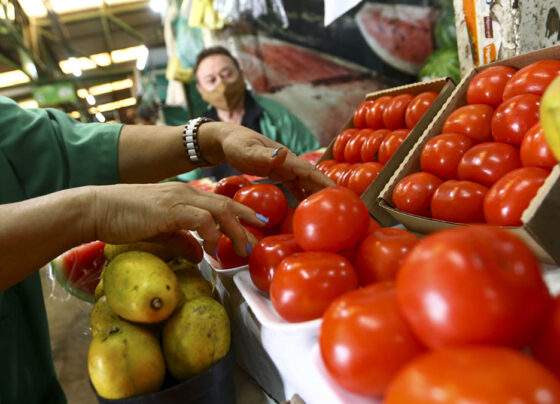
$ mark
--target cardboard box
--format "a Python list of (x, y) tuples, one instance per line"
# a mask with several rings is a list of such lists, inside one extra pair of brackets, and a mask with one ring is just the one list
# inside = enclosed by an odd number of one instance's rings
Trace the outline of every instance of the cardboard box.
[(489, 0), (454, 0), (455, 16), (459, 54), (462, 75), (467, 74), (472, 67), (480, 66), (497, 60), (509, 58), (532, 51), (555, 45), (560, 43), (560, 3), (556, 0), (533, 0), (529, 1), (507, 0), (503, 1)]
[[(455, 88), (455, 84), (451, 78), (443, 78), (430, 81), (416, 83), (397, 87), (367, 94), (364, 101), (369, 100), (374, 100), (382, 96), (396, 96), (400, 94), (407, 93), (415, 95), (428, 91), (433, 91), (439, 94), (430, 107), (411, 131), (403, 143), (385, 165), (376, 178), (364, 192), (361, 196), (361, 198), (367, 206), (371, 216), (384, 227), (390, 226), (396, 224), (392, 216), (383, 210), (379, 208), (377, 198), (380, 192), (398, 167), (412, 146), (413, 146), (448, 98)], [(332, 150), (336, 138), (334, 138), (319, 161), (333, 159), (333, 154)], [(343, 126), (338, 133), (349, 128), (353, 128), (353, 116), (351, 116)]]
[[(422, 135), (411, 149), (399, 168), (395, 172), (379, 195), (378, 201), (381, 207), (389, 213), (397, 220), (409, 229), (421, 233), (426, 233), (458, 225), (454, 223), (431, 219), (405, 213), (395, 209), (392, 200), (392, 192), (397, 183), (407, 175), (420, 171), (420, 158), (422, 150), (427, 141), (440, 133), (446, 118), (456, 109), (467, 104), (466, 95), (468, 85), (473, 76), (485, 68), (474, 68), (461, 82)], [(529, 206), (523, 213), (522, 217), (523, 227), (504, 227), (521, 237), (538, 256), (544, 262), (560, 264), (560, 237), (557, 237), (557, 227), (560, 227), (560, 166), (556, 165), (553, 170)], [(542, 59), (560, 59), (560, 46), (556, 46), (490, 64), (490, 66), (497, 65), (505, 65), (520, 68)]]

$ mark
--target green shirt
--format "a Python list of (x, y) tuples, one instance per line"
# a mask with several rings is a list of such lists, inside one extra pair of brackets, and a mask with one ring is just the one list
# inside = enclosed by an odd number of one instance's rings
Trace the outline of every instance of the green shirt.
[[(118, 182), (118, 138), (122, 125), (79, 123), (64, 113), (53, 109), (33, 110), (24, 110), (11, 100), (0, 96), (0, 203), (4, 204), (24, 200), (68, 188), (96, 184), (112, 184)], [(65, 403), (66, 399), (57, 381), (52, 358), (48, 327), (39, 274), (35, 273), (12, 287), (0, 293), (0, 404), (23, 403)]]

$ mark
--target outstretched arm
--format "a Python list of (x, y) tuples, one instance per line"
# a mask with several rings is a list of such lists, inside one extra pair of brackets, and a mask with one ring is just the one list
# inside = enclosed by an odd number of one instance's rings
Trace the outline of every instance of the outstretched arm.
[(248, 255), (247, 246), (256, 243), (239, 223), (239, 219), (257, 228), (262, 225), (251, 209), (224, 196), (202, 191), (178, 182), (157, 184), (125, 184), (106, 186), (91, 186), (70, 189), (16, 203), (0, 205), (0, 291), (17, 283), (63, 252), (81, 243), (96, 240), (117, 244), (137, 241), (183, 229), (196, 230), (204, 240), (204, 249), (212, 254), (222, 232), (226, 234), (233, 240), (236, 251), (239, 255)]

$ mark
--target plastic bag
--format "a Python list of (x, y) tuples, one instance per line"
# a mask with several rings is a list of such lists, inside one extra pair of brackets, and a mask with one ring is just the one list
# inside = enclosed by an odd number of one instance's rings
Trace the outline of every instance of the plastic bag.
[(282, 23), (283, 28), (287, 28), (289, 23), (285, 9), (282, 0), (214, 0), (213, 3), (215, 11), (224, 17), (227, 21), (232, 22), (239, 21), (243, 15), (250, 15), (252, 18), (257, 19), (268, 14), (268, 6), (270, 5), (273, 13), (279, 18)]

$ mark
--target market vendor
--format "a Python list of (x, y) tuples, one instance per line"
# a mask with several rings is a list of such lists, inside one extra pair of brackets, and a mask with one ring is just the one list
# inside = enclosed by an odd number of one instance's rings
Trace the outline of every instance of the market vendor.
[[(215, 46), (206, 49), (199, 53), (194, 69), (198, 91), (210, 107), (203, 116), (219, 121), (239, 124), (258, 132), (273, 140), (286, 146), (296, 154), (300, 155), (318, 149), (320, 145), (318, 140), (305, 126), (302, 122), (285, 107), (273, 100), (248, 91), (238, 62), (225, 47)], [(202, 170), (202, 177), (213, 177), (217, 180), (230, 175), (235, 175), (241, 173), (225, 163), (216, 167)]]
[(0, 96), (0, 403), (66, 403), (65, 396), (56, 378), (50, 347), (48, 327), (38, 269), (63, 252), (81, 243), (99, 239), (111, 243), (128, 243), (180, 229), (196, 230), (203, 237), (205, 251), (212, 253), (222, 231), (232, 239), (237, 254), (248, 255), (252, 243), (238, 219), (257, 227), (262, 224), (252, 210), (220, 195), (201, 191), (178, 182), (147, 184), (205, 165), (215, 165), (226, 160), (235, 168), (249, 174), (267, 176), (283, 183), (300, 198), (332, 183), (318, 170), (277, 143), (249, 129), (233, 124), (196, 119), (181, 127), (151, 126), (128, 126), (119, 124), (79, 123), (60, 111), (47, 109), (25, 110), (9, 99)]

